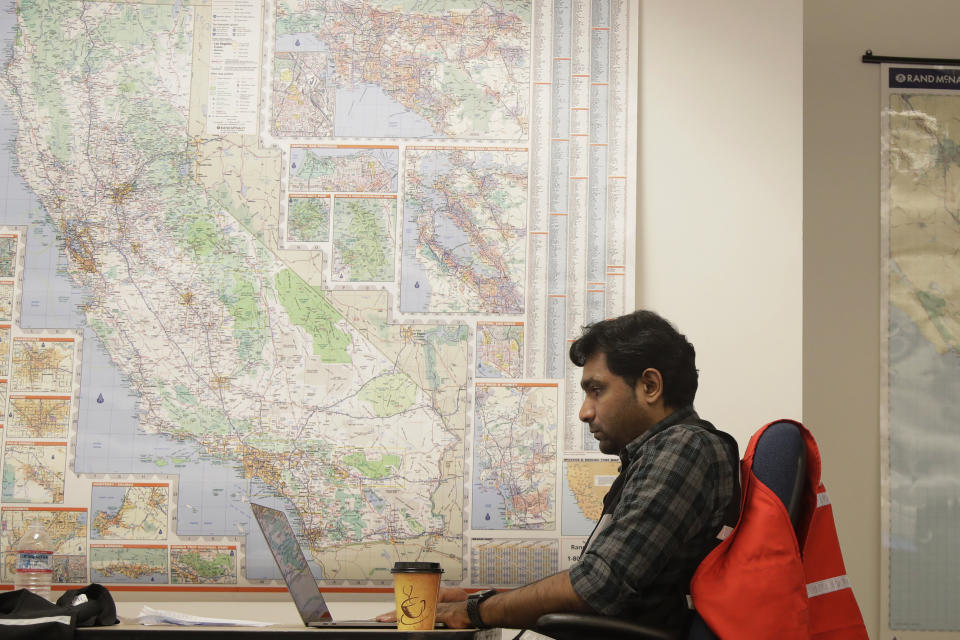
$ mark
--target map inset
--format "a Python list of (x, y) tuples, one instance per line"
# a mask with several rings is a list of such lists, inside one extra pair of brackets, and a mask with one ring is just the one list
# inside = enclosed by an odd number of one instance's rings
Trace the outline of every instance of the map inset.
[(172, 584), (237, 584), (237, 550), (235, 546), (204, 545), (175, 545), (170, 548), (170, 571)]
[(4, 444), (2, 482), (0, 486), (0, 497), (4, 502), (23, 503), (62, 503), (64, 498), (66, 458), (66, 442), (25, 442), (9, 440)]
[(471, 579), (474, 584), (484, 584), (508, 587), (525, 585), (556, 573), (559, 569), (559, 546), (557, 540), (489, 539), (474, 538), (471, 542)]
[(70, 396), (29, 396), (15, 394), (10, 396), (7, 411), (7, 436), (17, 438), (67, 438), (70, 418), (71, 400)]
[(104, 545), (90, 544), (90, 567), (91, 581), (98, 582), (144, 584), (168, 584), (168, 554), (167, 547), (162, 545)]
[(11, 388), (23, 392), (70, 393), (72, 389), (74, 373), (74, 341), (70, 339), (48, 338), (14, 338), (12, 350)]
[(293, 242), (328, 242), (330, 237), (329, 227), (331, 200), (330, 196), (291, 196), (288, 201), (286, 232), (286, 240)]
[(0, 282), (0, 321), (10, 321), (12, 318), (14, 302), (14, 296), (15, 290), (13, 282)]
[(327, 53), (319, 51), (296, 53), (281, 51), (278, 45), (273, 57), (272, 108), (271, 132), (276, 136), (297, 137), (332, 137), (334, 133), (335, 91), (329, 90), (334, 81), (330, 70), (331, 58)]
[(441, 148), (408, 148), (406, 155), (400, 303), (401, 310), (410, 312), (519, 314), (524, 311), (524, 282), (527, 235), (526, 230), (528, 153), (524, 150)]
[(399, 147), (320, 146), (300, 146), (292, 145), (290, 149), (289, 191), (300, 193), (348, 192), (359, 193), (397, 193), (398, 181)]
[(476, 332), (476, 376), (486, 378), (519, 378), (523, 376), (524, 340), (524, 323), (506, 323), (496, 322), (490, 323), (478, 322)]
[(11, 328), (8, 326), (0, 326), (0, 376), (5, 377), (9, 375), (9, 357), (11, 350), (12, 343), (11, 336)]
[(275, 136), (303, 136), (436, 137), (525, 140), (529, 129), (529, 101), (531, 18), (531, 3), (511, 0), (495, 0), (479, 3), (416, 3), (413, 10), (401, 10), (402, 5), (390, 0), (365, 0), (349, 3), (332, 0), (279, 0), (276, 10), (276, 37), (272, 87), (272, 131)]
[(568, 459), (563, 462), (562, 524), (561, 533), (565, 536), (589, 536), (602, 515), (603, 499), (619, 472), (620, 461), (616, 459)]
[(91, 498), (91, 520), (90, 538), (96, 540), (162, 540), (167, 538), (168, 520), (169, 485), (163, 484), (138, 484), (94, 483)]
[(392, 282), (394, 278), (395, 237), (396, 233), (397, 203), (395, 197), (380, 197), (336, 196), (334, 200), (333, 229), (333, 251), (331, 271), (333, 281), (360, 282), (372, 281)]
[(522, 529), (555, 529), (558, 404), (558, 390), (555, 384), (500, 384), (476, 384), (475, 403), (474, 470), (472, 501), (472, 524), (474, 529), (489, 530)]
[(57, 583), (87, 583), (87, 509), (42, 509), (10, 507), (4, 507), (0, 513), (0, 550), (2, 550), (2, 580), (7, 583), (13, 583), (16, 559), (15, 546), (27, 528), (34, 519), (38, 519), (53, 544), (53, 581)]
[(16, 260), (16, 256), (18, 240), (17, 236), (4, 235), (0, 235), (0, 278), (13, 278), (15, 274)]

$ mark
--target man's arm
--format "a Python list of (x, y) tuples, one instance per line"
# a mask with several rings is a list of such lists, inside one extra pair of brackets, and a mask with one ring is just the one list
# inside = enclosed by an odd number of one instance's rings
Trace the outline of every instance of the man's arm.
[[(570, 581), (569, 574), (566, 570), (515, 590), (498, 593), (480, 604), (481, 617), (486, 626), (512, 628), (528, 628), (533, 626), (542, 614), (558, 612), (593, 612), (591, 608), (574, 590)], [(463, 589), (440, 588), (437, 620), (452, 628), (470, 628), (472, 624), (466, 611), (466, 593)], [(396, 622), (396, 612), (389, 612), (377, 616), (377, 620), (383, 622)]]
[[(488, 627), (527, 628), (533, 627), (540, 616), (547, 613), (562, 612), (592, 612), (591, 608), (577, 593), (572, 586), (568, 571), (565, 570), (520, 588), (499, 593), (482, 602), (479, 609), (481, 618)], [(466, 611), (466, 602), (445, 603), (438, 608), (437, 619), (444, 622), (452, 628), (462, 628), (472, 626)]]

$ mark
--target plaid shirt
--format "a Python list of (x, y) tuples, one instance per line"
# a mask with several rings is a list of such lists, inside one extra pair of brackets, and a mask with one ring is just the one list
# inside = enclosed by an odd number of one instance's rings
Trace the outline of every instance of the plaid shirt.
[(717, 542), (716, 536), (723, 524), (725, 510), (735, 495), (739, 471), (738, 454), (722, 438), (710, 434), (712, 425), (700, 419), (691, 406), (675, 412), (627, 445), (621, 456), (622, 464), (619, 476), (604, 501), (604, 515), (579, 560), (570, 568), (570, 578), (575, 591), (598, 613), (627, 617), (672, 628), (683, 628), (688, 619), (685, 599), (691, 578), (697, 566)]

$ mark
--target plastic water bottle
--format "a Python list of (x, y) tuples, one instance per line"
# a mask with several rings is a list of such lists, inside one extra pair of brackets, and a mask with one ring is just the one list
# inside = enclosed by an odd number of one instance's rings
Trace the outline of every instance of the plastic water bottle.
[(25, 588), (49, 600), (51, 599), (52, 568), (52, 561), (53, 549), (51, 541), (38, 520), (34, 519), (27, 528), (17, 544), (16, 551), (16, 562), (14, 584), (15, 589)]

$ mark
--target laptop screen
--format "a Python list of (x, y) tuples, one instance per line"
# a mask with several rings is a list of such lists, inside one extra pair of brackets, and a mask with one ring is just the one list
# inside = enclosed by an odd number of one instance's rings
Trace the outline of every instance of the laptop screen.
[(251, 507), (286, 583), (290, 593), (305, 624), (322, 620), (331, 620), (331, 615), (314, 578), (293, 531), (285, 514), (281, 511), (251, 502)]

